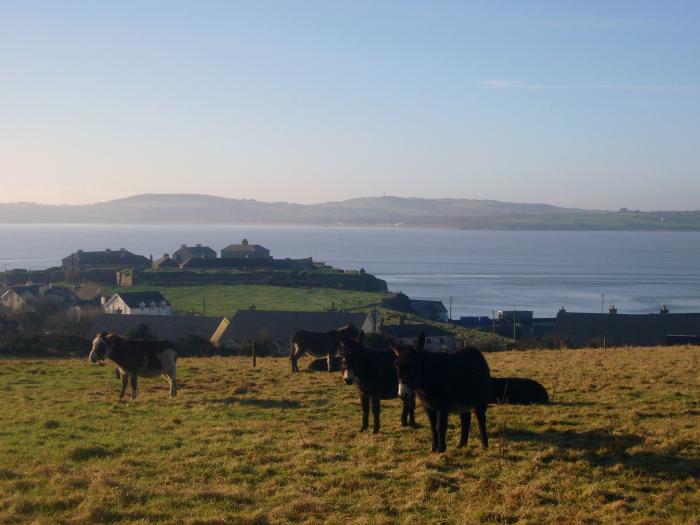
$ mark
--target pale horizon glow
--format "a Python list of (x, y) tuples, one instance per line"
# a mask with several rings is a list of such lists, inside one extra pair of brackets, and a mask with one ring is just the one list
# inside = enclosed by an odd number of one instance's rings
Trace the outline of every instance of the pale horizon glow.
[(408, 197), (481, 199), (549, 204), (589, 209), (700, 210), (700, 3), (687, 1), (659, 4), (628, 1), (564, 5), (560, 2), (353, 2), (259, 3), (227, 2), (8, 2), (0, 6), (0, 202), (32, 202), (50, 204), (89, 204), (145, 193), (187, 193), (307, 204), (385, 195)]

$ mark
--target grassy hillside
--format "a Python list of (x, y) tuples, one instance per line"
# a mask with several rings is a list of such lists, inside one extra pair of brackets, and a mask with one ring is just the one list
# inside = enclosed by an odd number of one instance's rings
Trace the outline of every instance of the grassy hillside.
[(30, 203), (0, 203), (0, 223), (72, 223), (95, 224), (109, 223), (156, 224), (331, 224), (362, 225), (395, 224), (476, 229), (517, 230), (700, 230), (700, 211), (664, 211), (644, 212), (625, 210), (618, 212), (564, 208), (545, 204), (529, 203), (512, 203), (493, 200), (405, 198), (388, 196), (350, 199), (344, 201), (305, 205), (281, 202), (269, 203), (243, 199), (229, 199), (205, 195), (171, 194), (143, 194), (96, 204), (82, 205), (42, 205)]
[[(379, 302), (385, 294), (380, 293), (347, 291), (324, 288), (297, 288), (262, 285), (208, 285), (204, 286), (179, 286), (151, 288), (137, 286), (123, 291), (139, 291), (153, 289), (161, 291), (179, 314), (187, 314), (194, 308), (199, 314), (203, 313), (203, 305), (206, 301), (206, 316), (230, 316), (236, 309), (248, 309), (252, 303), (260, 310), (281, 310), (320, 311), (335, 302), (339, 308), (357, 308)], [(116, 291), (117, 289), (102, 290), (106, 294)]]
[(456, 418), (452, 417), (447, 454), (429, 454), (429, 429), (410, 430), (399, 427), (399, 402), (384, 401), (381, 434), (358, 433), (360, 410), (355, 389), (344, 385), (338, 374), (306, 373), (291, 377), (287, 360), (261, 359), (255, 370), (245, 358), (182, 359), (180, 397), (168, 400), (164, 379), (141, 380), (141, 396), (135, 402), (117, 403), (117, 383), (111, 366), (90, 366), (83, 360), (0, 360), (0, 523), (37, 523), (358, 523), (696, 523), (700, 512), (700, 384), (697, 373), (700, 347), (508, 352), (487, 355), (494, 375), (525, 375), (539, 380), (551, 391), (552, 405), (531, 407), (496, 406), (489, 409), (490, 449), (482, 451), (474, 427), (468, 448), (457, 450)]

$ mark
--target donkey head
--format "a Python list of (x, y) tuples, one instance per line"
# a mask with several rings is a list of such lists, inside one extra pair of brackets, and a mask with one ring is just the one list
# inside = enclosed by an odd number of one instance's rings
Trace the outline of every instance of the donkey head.
[(398, 380), (398, 396), (403, 399), (410, 397), (416, 387), (416, 380), (425, 343), (425, 336), (422, 331), (417, 341), (411, 346), (406, 346), (399, 344), (388, 338), (388, 342), (389, 346), (396, 356), (396, 365)]
[(342, 336), (340, 340), (339, 355), (341, 359), (341, 369), (344, 381), (347, 385), (351, 385), (353, 382), (362, 352), (365, 350), (362, 342), (364, 337), (364, 332), (361, 331), (357, 339), (348, 339)]
[(359, 339), (361, 331), (359, 333), (356, 327), (352, 324), (347, 324), (337, 329), (336, 332), (339, 335), (340, 339)]
[(90, 362), (95, 363), (99, 361), (103, 361), (106, 357), (109, 347), (108, 339), (110, 334), (107, 334), (107, 332), (101, 332), (97, 334), (92, 343), (92, 348), (89, 357)]

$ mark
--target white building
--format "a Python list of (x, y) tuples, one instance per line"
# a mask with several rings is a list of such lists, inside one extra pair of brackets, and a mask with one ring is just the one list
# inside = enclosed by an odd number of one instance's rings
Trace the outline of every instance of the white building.
[(143, 315), (172, 315), (173, 313), (171, 305), (159, 291), (146, 291), (144, 292), (120, 292), (115, 294), (110, 298), (102, 297), (102, 304), (103, 309), (106, 314)]

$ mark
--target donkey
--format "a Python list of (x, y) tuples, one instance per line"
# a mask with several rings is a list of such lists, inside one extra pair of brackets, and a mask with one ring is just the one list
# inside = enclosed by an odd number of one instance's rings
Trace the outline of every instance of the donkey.
[(92, 349), (89, 355), (89, 361), (93, 363), (104, 361), (107, 357), (114, 362), (117, 367), (120, 376), (121, 384), (119, 399), (123, 399), (129, 380), (131, 384), (131, 400), (135, 399), (137, 391), (137, 376), (146, 377), (155, 377), (161, 375), (167, 378), (170, 385), (170, 398), (177, 396), (176, 375), (176, 365), (177, 355), (170, 341), (132, 340), (124, 339), (113, 333), (102, 332), (97, 334), (92, 344)]
[[(398, 380), (395, 366), (393, 353), (389, 350), (372, 350), (363, 345), (364, 332), (361, 331), (358, 340), (341, 338), (340, 348), (341, 368), (345, 383), (349, 385), (356, 383), (359, 392), (362, 408), (362, 425), (359, 431), (365, 431), (368, 427), (370, 404), (373, 414), (373, 432), (378, 434), (380, 426), (380, 399), (392, 399), (397, 397)], [(410, 395), (402, 399), (403, 405), (401, 420), (401, 426), (415, 426), (415, 395)]]
[(328, 363), (327, 370), (332, 372), (332, 359), (336, 354), (339, 348), (341, 337), (352, 338), (356, 338), (360, 335), (358, 331), (352, 324), (348, 324), (338, 329), (323, 333), (312, 332), (303, 330), (297, 331), (292, 337), (290, 343), (291, 350), (290, 357), (292, 373), (300, 372), (297, 362), (299, 358), (306, 354), (316, 358), (326, 358)]
[(460, 448), (467, 445), (472, 410), (476, 413), (483, 448), (488, 448), (488, 438), (486, 424), (486, 411), (490, 397), (490, 372), (487, 362), (479, 351), (473, 348), (464, 348), (454, 353), (432, 352), (424, 352), (425, 336), (422, 332), (415, 346), (406, 347), (389, 340), (390, 347), (396, 356), (396, 366), (398, 377), (398, 394), (403, 400), (415, 394), (427, 412), (432, 435), (432, 452), (444, 452), (446, 448), (446, 435), (449, 412), (460, 414), (461, 425)]
[(536, 404), (546, 404), (550, 401), (547, 391), (543, 385), (532, 379), (515, 377), (497, 378), (491, 377), (491, 389), (490, 404), (517, 404), (521, 405)]

